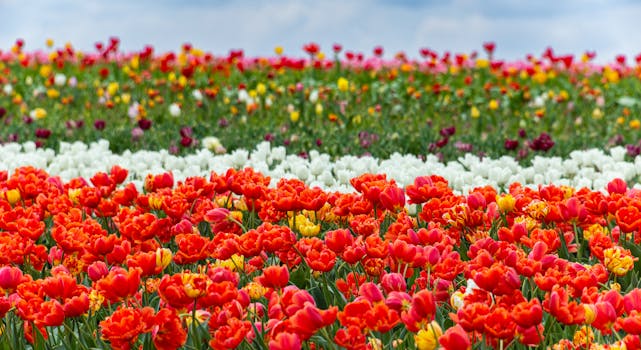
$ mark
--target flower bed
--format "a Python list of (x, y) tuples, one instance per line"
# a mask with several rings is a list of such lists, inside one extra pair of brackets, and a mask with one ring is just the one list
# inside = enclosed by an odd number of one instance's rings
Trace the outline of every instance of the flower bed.
[(172, 153), (189, 154), (210, 136), (217, 136), (227, 150), (252, 149), (263, 139), (288, 148), (290, 153), (307, 153), (314, 150), (334, 156), (371, 154), (385, 159), (395, 152), (419, 155), (433, 154), (450, 161), (466, 153), (483, 154), (496, 158), (506, 154), (523, 160), (542, 154), (567, 157), (572, 150), (623, 145), (633, 157), (641, 153), (638, 134), (641, 101), (635, 97), (641, 86), (638, 77), (640, 57), (632, 64), (622, 57), (609, 64), (599, 65), (591, 63), (595, 53), (586, 53), (582, 58), (557, 54), (550, 50), (522, 61), (507, 62), (494, 57), (492, 45), (487, 46), (484, 53), (456, 54), (449, 52), (437, 53), (427, 48), (416, 54), (400, 53), (389, 59), (384, 58), (382, 49), (366, 55), (335, 47), (331, 58), (312, 43), (306, 46), (304, 56), (286, 55), (280, 49), (271, 57), (246, 57), (240, 49), (225, 55), (213, 55), (187, 44), (175, 52), (156, 53), (151, 46), (129, 53), (119, 51), (119, 40), (115, 38), (89, 52), (77, 51), (70, 43), (56, 49), (53, 44), (45, 51), (29, 51), (23, 41), (18, 40), (10, 50), (0, 52), (0, 117), (5, 125), (0, 130), (0, 142), (32, 142), (52, 148), (60, 141), (95, 141), (108, 138), (113, 152), (166, 149)]
[(61, 143), (59, 152), (49, 149), (36, 148), (34, 143), (0, 145), (3, 157), (0, 161), (0, 170), (12, 171), (18, 167), (31, 166), (40, 168), (67, 181), (82, 176), (86, 181), (97, 172), (108, 172), (114, 164), (129, 169), (127, 180), (133, 182), (140, 191), (143, 186), (143, 181), (148, 174), (159, 174), (170, 170), (175, 180), (184, 180), (192, 176), (208, 177), (211, 171), (223, 173), (230, 169), (238, 170), (249, 167), (271, 178), (272, 188), (281, 178), (297, 178), (311, 187), (319, 187), (326, 191), (353, 192), (350, 180), (354, 177), (367, 173), (384, 174), (402, 187), (409, 185), (418, 177), (427, 174), (439, 175), (445, 178), (455, 193), (464, 194), (477, 187), (489, 185), (498, 190), (505, 190), (514, 182), (531, 187), (549, 184), (603, 190), (607, 183), (617, 178), (636, 184), (641, 172), (641, 158), (626, 160), (626, 150), (622, 147), (611, 148), (608, 153), (596, 149), (572, 152), (568, 158), (537, 156), (525, 164), (507, 156), (498, 159), (480, 158), (469, 154), (456, 160), (445, 163), (432, 156), (422, 159), (415, 156), (395, 154), (386, 159), (377, 159), (370, 156), (361, 157), (345, 156), (334, 159), (328, 155), (313, 151), (305, 158), (287, 153), (284, 147), (271, 147), (268, 142), (262, 142), (253, 150), (237, 150), (227, 154), (216, 155), (205, 149), (186, 156), (171, 155), (166, 151), (140, 151), (115, 154), (109, 150), (108, 141), (104, 140), (89, 145), (81, 143)]
[(607, 65), (594, 65), (592, 52), (579, 59), (549, 51), (518, 63), (495, 60), (492, 43), (484, 45), (485, 55), (437, 53), (425, 48), (416, 59), (402, 52), (387, 60), (379, 46), (371, 57), (334, 47), (330, 59), (314, 44), (305, 45), (306, 58), (285, 55), (277, 47), (274, 57), (248, 58), (238, 49), (220, 57), (185, 44), (180, 51), (158, 54), (151, 47), (123, 54), (115, 37), (92, 52), (79, 52), (71, 46), (30, 53), (19, 39), (9, 51), (0, 51), (0, 272), (0, 344), (7, 349), (153, 349), (437, 349), (541, 348), (564, 349), (641, 349), (641, 292), (639, 288), (641, 211), (639, 121), (640, 55), (632, 66), (622, 57)]
[[(553, 345), (560, 348), (601, 344), (639, 349), (638, 255), (640, 194), (620, 179), (609, 182), (604, 192), (549, 185), (534, 190), (514, 183), (505, 194), (490, 187), (477, 188), (466, 195), (455, 195), (445, 179), (435, 175), (418, 177), (404, 188), (384, 175), (366, 174), (350, 179), (354, 191), (347, 193), (327, 192), (294, 179), (281, 179), (272, 189), (269, 178), (249, 168), (176, 182), (169, 173), (146, 176), (143, 193), (125, 182), (128, 171), (116, 166), (107, 173), (97, 173), (87, 182), (79, 178), (65, 182), (37, 168), (23, 167), (1, 175), (0, 222), (0, 287), (5, 292), (0, 301), (4, 327), (0, 341), (13, 348), (62, 346), (66, 348), (191, 348), (206, 344), (216, 349), (249, 348), (291, 349), (298, 348), (378, 348), (395, 344), (396, 348), (445, 349), (523, 347)], [(415, 207), (415, 214), (409, 215), (405, 204)]]

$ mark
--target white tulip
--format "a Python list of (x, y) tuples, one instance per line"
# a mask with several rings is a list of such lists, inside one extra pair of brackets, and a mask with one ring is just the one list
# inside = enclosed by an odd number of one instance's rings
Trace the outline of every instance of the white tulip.
[(172, 103), (169, 107), (169, 112), (171, 116), (176, 117), (180, 116), (181, 112), (181, 110), (180, 106), (176, 103)]
[(54, 77), (54, 84), (59, 87), (64, 86), (67, 80), (66, 76), (65, 75), (61, 73), (57, 73)]

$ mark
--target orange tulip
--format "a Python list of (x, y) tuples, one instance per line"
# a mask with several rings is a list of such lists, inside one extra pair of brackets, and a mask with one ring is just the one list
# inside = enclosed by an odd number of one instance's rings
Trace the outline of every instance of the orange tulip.
[(434, 319), (436, 311), (436, 304), (433, 292), (429, 290), (421, 290), (413, 295), (411, 305), (409, 310), (401, 314), (401, 318), (407, 329), (413, 332), (417, 332), (421, 329), (421, 325), (429, 323)]
[(96, 282), (95, 283), (95, 289), (99, 291), (104, 297), (106, 302), (113, 304), (119, 302), (136, 294), (140, 287), (141, 277), (141, 270), (137, 268), (126, 270), (120, 267), (113, 267), (107, 275)]
[(468, 335), (460, 325), (456, 325), (446, 330), (444, 334), (438, 339), (439, 343), (443, 348), (443, 350), (467, 350), (471, 349), (471, 343), (470, 339)]
[(264, 287), (276, 289), (280, 289), (286, 286), (289, 282), (289, 269), (285, 266), (270, 266), (262, 270), (263, 274), (257, 278), (257, 282), (261, 283)]
[(128, 350), (141, 334), (151, 331), (154, 319), (154, 310), (149, 307), (139, 308), (119, 307), (115, 312), (100, 322), (101, 338), (110, 342), (113, 349), (119, 349)]
[(308, 266), (314, 271), (325, 272), (329, 272), (334, 266), (336, 262), (336, 255), (333, 251), (326, 248), (324, 248), (321, 250), (312, 249), (305, 255), (305, 260)]
[[(209, 346), (216, 350), (221, 349), (233, 349), (240, 345), (250, 332), (252, 330), (250, 321), (243, 321), (237, 318), (231, 318), (223, 325), (218, 325), (213, 329), (210, 325), (209, 332), (210, 330), (211, 339), (209, 342)], [(212, 319), (214, 318), (210, 318), (210, 324)]]
[(161, 350), (175, 350), (184, 345), (187, 339), (187, 331), (183, 328), (181, 320), (175, 309), (162, 308), (155, 316), (153, 321), (154, 327), (152, 331), (152, 338), (155, 348)]
[(281, 332), (276, 335), (273, 339), (269, 341), (269, 350), (280, 350), (301, 349), (301, 340), (298, 334), (294, 333), (286, 332)]
[(447, 180), (440, 176), (436, 175), (432, 175), (430, 176), (422, 176), (414, 179), (414, 183), (406, 187), (407, 194), (410, 199), (410, 203), (415, 204), (421, 204), (426, 202), (432, 198), (442, 198), (453, 192), (449, 189)]
[(359, 327), (355, 326), (350, 326), (348, 327), (339, 329), (336, 333), (334, 340), (336, 344), (343, 347), (347, 349), (351, 349), (355, 350), (360, 349), (367, 349), (368, 345), (366, 336)]
[(170, 172), (160, 174), (156, 175), (149, 174), (145, 179), (144, 183), (144, 187), (145, 191), (150, 192), (155, 192), (163, 188), (170, 188), (174, 186), (174, 181), (173, 174)]
[(321, 310), (310, 303), (308, 303), (301, 309), (300, 309), (287, 320), (290, 331), (299, 335), (299, 336), (303, 341), (308, 339), (319, 330), (329, 325), (333, 324), (336, 319), (338, 310), (336, 306), (331, 307), (327, 310)]
[(533, 299), (529, 301), (525, 301), (515, 305), (511, 313), (513, 319), (520, 327), (527, 328), (540, 324), (542, 320), (543, 312), (539, 299)]
[(403, 190), (395, 185), (389, 185), (384, 188), (379, 197), (382, 208), (394, 212), (398, 212), (404, 209), (405, 203), (405, 194)]
[(622, 318), (618, 318), (616, 321), (616, 326), (622, 329), (627, 333), (637, 335), (641, 334), (641, 312), (636, 310), (632, 310), (626, 317)]

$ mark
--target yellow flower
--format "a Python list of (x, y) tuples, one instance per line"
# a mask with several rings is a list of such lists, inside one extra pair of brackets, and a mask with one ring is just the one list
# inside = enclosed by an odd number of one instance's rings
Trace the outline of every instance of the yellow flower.
[(41, 108), (35, 108), (35, 109), (31, 111), (30, 116), (33, 118), (38, 119), (42, 119), (46, 117), (47, 115), (47, 113), (45, 109)]
[(113, 82), (109, 84), (107, 88), (107, 91), (110, 96), (114, 96), (116, 92), (117, 92), (119, 88), (119, 84), (117, 82)]
[(368, 106), (368, 113), (371, 117), (372, 116), (374, 115), (376, 111), (375, 112), (375, 108), (370, 106), (369, 108)]
[(637, 130), (638, 129), (641, 127), (641, 121), (638, 119), (634, 119), (629, 122), (629, 125), (632, 130), (633, 129)]
[(592, 118), (596, 120), (598, 120), (602, 118), (604, 114), (603, 113), (599, 108), (595, 108), (592, 113)]
[(489, 65), (489, 61), (487, 59), (483, 59), (481, 58), (476, 60), (476, 67), (479, 68), (487, 68)]
[(236, 254), (234, 254), (230, 259), (222, 260), (216, 260), (214, 264), (217, 267), (222, 267), (227, 269), (231, 271), (242, 270), (244, 269), (244, 257), (240, 255)]
[(266, 85), (262, 83), (258, 83), (256, 87), (256, 91), (258, 94), (262, 96), (263, 95), (266, 93)]
[(130, 65), (132, 69), (137, 70), (139, 67), (139, 57), (138, 55), (134, 55), (130, 60)]
[(594, 334), (591, 327), (579, 327), (575, 333), (573, 337), (573, 343), (577, 345), (580, 348), (586, 348), (590, 345), (594, 345)]
[(5, 191), (4, 195), (7, 201), (12, 205), (20, 201), (21, 197), (20, 191), (17, 189), (13, 189)]
[(60, 92), (58, 90), (54, 89), (48, 89), (47, 92), (47, 96), (50, 98), (54, 99), (60, 96)]
[(615, 282), (610, 282), (609, 290), (614, 290), (618, 292), (622, 291), (621, 290), (621, 285), (619, 283)]
[(475, 119), (480, 117), (480, 113), (479, 109), (475, 106), (473, 106), (470, 111), (470, 116)]
[(432, 321), (427, 327), (427, 329), (422, 329), (415, 335), (415, 339), (416, 345), (419, 350), (435, 350), (438, 346), (438, 339), (443, 333), (441, 328), (436, 321)]
[(157, 248), (156, 253), (156, 265), (162, 267), (163, 270), (165, 268), (171, 263), (172, 259), (172, 253), (170, 249), (166, 248)]
[(590, 61), (590, 57), (585, 53), (584, 53), (581, 58), (581, 62), (585, 63), (589, 61)]
[[(244, 262), (245, 264), (244, 256), (236, 254), (233, 254), (229, 260), (233, 263), (234, 267), (234, 271), (238, 269), (244, 269)], [(232, 215), (233, 217), (233, 212)]]
[(249, 295), (252, 300), (256, 300), (262, 297), (266, 292), (267, 291), (265, 287), (263, 287), (261, 283), (255, 282), (250, 282), (242, 289), (245, 289)]
[(584, 311), (585, 315), (585, 319), (584, 323), (589, 325), (590, 324), (595, 320), (596, 316), (596, 308), (594, 304), (583, 304)]
[(349, 81), (346, 79), (342, 77), (341, 77), (338, 79), (337, 86), (340, 92), (346, 92), (349, 88)]
[(532, 76), (532, 80), (540, 84), (544, 84), (547, 80), (547, 74), (544, 72), (539, 70)]
[(81, 193), (81, 189), (69, 189), (68, 192), (68, 196), (72, 203), (77, 204), (79, 203), (79, 197)]
[(52, 72), (52, 67), (49, 65), (44, 65), (40, 67), (39, 74), (44, 78), (45, 78), (49, 77)]
[(186, 53), (185, 52), (181, 52), (178, 56), (177, 59), (179, 66), (183, 67), (186, 65), (188, 58)]
[(609, 232), (608, 229), (597, 223), (590, 226), (583, 230), (583, 236), (585, 240), (590, 240), (596, 234), (606, 234)]
[(561, 90), (559, 94), (559, 99), (563, 101), (567, 101), (569, 98), (569, 93), (565, 90)]
[(322, 104), (318, 103), (317, 103), (315, 107), (315, 112), (318, 116), (319, 115), (323, 113), (323, 108)]
[(131, 99), (131, 95), (128, 93), (123, 93), (121, 96), (121, 101), (125, 104), (129, 104), (129, 103)]
[(319, 234), (320, 230), (320, 224), (313, 224), (312, 222), (308, 221), (304, 224), (301, 224), (297, 225), (298, 229), (302, 236), (307, 237), (311, 237), (316, 236)]
[(299, 120), (300, 116), (300, 113), (297, 111), (291, 111), (290, 114), (290, 120), (294, 123), (295, 123)]
[(91, 310), (95, 312), (101, 309), (103, 303), (105, 298), (104, 297), (97, 289), (92, 289), (89, 294), (89, 305)]
[(506, 212), (508, 213), (514, 210), (516, 200), (510, 193), (499, 196), (497, 195), (496, 201), (499, 208), (501, 212)]
[(191, 53), (192, 55), (196, 57), (201, 57), (205, 55), (205, 53), (203, 49), (197, 48), (193, 48), (192, 46)]
[(54, 43), (53, 39), (49, 38), (45, 41), (47, 47), (49, 48), (53, 47)]
[(284, 51), (282, 46), (276, 46), (274, 49), (275, 54), (279, 56), (283, 54), (283, 50)]
[(186, 86), (187, 82), (187, 78), (183, 75), (181, 75), (178, 79), (178, 83), (180, 87), (184, 88)]
[(619, 81), (620, 77), (618, 72), (608, 66), (606, 66), (603, 71), (603, 74), (607, 81), (611, 83), (615, 83)]
[(155, 195), (153, 195), (148, 198), (148, 203), (150, 208), (154, 210), (158, 210), (162, 208), (163, 200), (163, 198), (159, 196)]
[(464, 304), (464, 293), (460, 291), (456, 291), (451, 295), (450, 300), (450, 305), (456, 310), (460, 309)]
[(293, 215), (288, 218), (289, 223), (290, 227), (295, 224), (296, 228), (303, 236), (308, 237), (315, 236), (319, 234), (320, 230), (320, 224), (314, 224), (306, 215), (302, 214), (297, 214), (294, 221)]
[(536, 220), (541, 220), (548, 214), (549, 210), (547, 206), (546, 202), (541, 201), (537, 200), (533, 200), (525, 209), (526, 213), (532, 218)]
[(618, 276), (623, 276), (629, 272), (634, 266), (634, 262), (638, 258), (633, 257), (630, 251), (619, 246), (615, 246), (604, 250), (604, 264), (608, 270)]
[(499, 104), (497, 100), (493, 99), (489, 102), (489, 109), (492, 110), (497, 110), (499, 108)]
[(190, 298), (195, 299), (202, 296), (206, 295), (206, 283), (202, 286), (202, 280), (206, 281), (207, 277), (201, 274), (195, 273), (182, 273), (181, 277), (185, 294)]

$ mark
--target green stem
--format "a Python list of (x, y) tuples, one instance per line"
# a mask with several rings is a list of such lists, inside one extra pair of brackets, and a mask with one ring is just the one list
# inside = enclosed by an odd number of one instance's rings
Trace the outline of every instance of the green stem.
[(192, 309), (192, 321), (191, 326), (192, 332), (193, 342), (192, 342), (195, 347), (200, 343), (200, 340), (198, 334), (198, 321), (196, 317), (196, 313), (197, 307), (196, 309), (197, 303), (197, 299), (195, 299), (194, 302)]
[(85, 345), (79, 338), (78, 334), (74, 331), (73, 327), (69, 326), (67, 320), (65, 320), (65, 322), (63, 324), (65, 328), (67, 331), (66, 333), (71, 334), (75, 339), (82, 349), (87, 350), (89, 349), (85, 346)]

